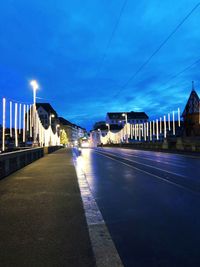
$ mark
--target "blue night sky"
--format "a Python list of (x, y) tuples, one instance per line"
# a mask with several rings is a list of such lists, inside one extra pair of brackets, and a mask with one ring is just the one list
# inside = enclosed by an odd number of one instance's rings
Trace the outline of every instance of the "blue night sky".
[[(40, 89), (37, 94), (39, 102), (50, 102), (59, 115), (73, 122), (90, 129), (95, 121), (104, 120), (107, 111), (145, 111), (151, 118), (162, 115), (179, 107), (183, 110), (191, 89), (191, 81), (194, 80), (196, 89), (199, 94), (200, 78), (199, 71), (200, 65), (200, 8), (199, 6), (177, 31), (143, 69), (131, 80), (127, 82), (158, 47), (192, 9), (199, 2), (184, 0), (177, 1), (167, 0), (142, 0), (138, 1), (128, 0), (120, 17), (120, 12), (125, 0), (31, 0), (7, 0), (1, 2), (0, 31), (0, 96), (28, 103), (32, 103), (32, 91), (29, 85), (30, 79), (37, 79), (40, 85)], [(176, 77), (171, 78), (198, 60), (199, 61), (186, 71)]]

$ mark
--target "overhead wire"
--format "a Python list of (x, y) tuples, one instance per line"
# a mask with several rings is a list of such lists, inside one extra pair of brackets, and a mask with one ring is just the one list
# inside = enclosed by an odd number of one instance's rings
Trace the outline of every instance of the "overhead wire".
[(148, 58), (136, 71), (124, 84), (121, 88), (115, 95), (116, 96), (123, 91), (132, 80), (141, 72), (144, 68), (152, 59), (161, 49), (169, 40), (179, 29), (194, 12), (200, 5), (200, 2), (198, 2), (192, 9), (178, 24), (166, 38), (161, 43), (156, 49)]
[(101, 70), (103, 64), (107, 56), (107, 53), (109, 49), (116, 32), (120, 22), (122, 16), (126, 7), (128, 0), (124, 0), (122, 6), (120, 10), (119, 15), (116, 21), (112, 31), (109, 39), (108, 40), (107, 44), (102, 57), (97, 71), (95, 77), (96, 78), (97, 78)]

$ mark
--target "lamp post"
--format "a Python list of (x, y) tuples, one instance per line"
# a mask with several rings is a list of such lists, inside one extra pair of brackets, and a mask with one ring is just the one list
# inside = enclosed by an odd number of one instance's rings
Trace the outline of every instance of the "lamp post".
[(127, 117), (127, 113), (123, 113), (122, 116), (125, 117), (125, 124), (126, 132), (125, 130), (126, 134), (126, 143), (128, 143), (128, 139), (127, 128), (127, 121), (128, 123)]
[(32, 85), (33, 91), (33, 145), (36, 145), (37, 141), (36, 143), (36, 92), (39, 87), (39, 86), (36, 80), (32, 80), (30, 83), (31, 87)]

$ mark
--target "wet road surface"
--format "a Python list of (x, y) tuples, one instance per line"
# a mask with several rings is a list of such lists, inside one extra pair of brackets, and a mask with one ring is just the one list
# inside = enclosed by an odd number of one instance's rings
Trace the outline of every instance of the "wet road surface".
[(78, 168), (81, 168), (85, 174), (91, 190), (106, 223), (121, 258), (125, 266), (143, 267), (160, 266), (180, 267), (187, 266), (200, 266), (200, 158), (189, 156), (164, 153), (113, 148), (100, 148), (96, 149), (82, 149), (82, 153), (77, 159)]

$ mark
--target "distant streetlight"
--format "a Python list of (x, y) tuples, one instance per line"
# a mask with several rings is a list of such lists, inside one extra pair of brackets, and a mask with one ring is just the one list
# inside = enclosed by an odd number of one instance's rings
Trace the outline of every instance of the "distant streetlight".
[(30, 83), (31, 87), (32, 85), (33, 91), (33, 103), (35, 106), (36, 102), (36, 90), (39, 89), (39, 86), (36, 80), (32, 80)]
[(33, 145), (37, 144), (36, 143), (36, 92), (39, 87), (39, 86), (36, 80), (32, 80), (30, 83), (31, 87), (32, 85), (33, 91)]

